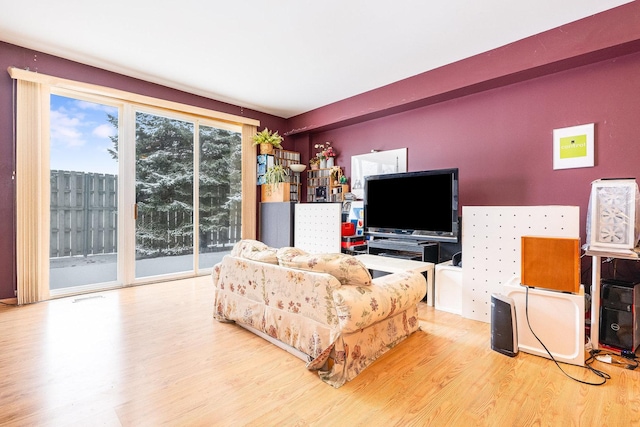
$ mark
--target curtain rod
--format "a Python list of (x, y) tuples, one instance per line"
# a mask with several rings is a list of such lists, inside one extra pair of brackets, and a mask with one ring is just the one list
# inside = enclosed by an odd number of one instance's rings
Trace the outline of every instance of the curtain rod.
[(72, 90), (89, 94), (102, 96), (122, 101), (126, 101), (143, 105), (148, 106), (160, 107), (169, 110), (180, 112), (185, 112), (205, 117), (241, 125), (245, 125), (260, 126), (259, 120), (180, 103), (133, 93), (108, 87), (65, 79), (41, 73), (13, 67), (8, 67), (8, 72), (12, 79), (27, 81), (65, 89)]

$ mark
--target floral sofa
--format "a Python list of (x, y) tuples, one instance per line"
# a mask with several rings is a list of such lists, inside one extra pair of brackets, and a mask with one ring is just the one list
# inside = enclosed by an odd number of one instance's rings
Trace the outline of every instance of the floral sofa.
[(299, 249), (291, 247), (276, 249), (254, 240), (244, 240), (237, 243), (230, 254), (214, 267), (213, 276), (215, 291), (214, 317), (219, 321), (234, 322), (257, 333), (272, 342), (305, 359), (308, 369), (317, 371), (322, 380), (337, 388), (353, 378), (382, 355), (419, 329), (417, 304), (426, 294), (426, 279), (419, 273), (396, 273), (372, 279), (370, 273), (356, 257), (344, 254), (309, 254)]

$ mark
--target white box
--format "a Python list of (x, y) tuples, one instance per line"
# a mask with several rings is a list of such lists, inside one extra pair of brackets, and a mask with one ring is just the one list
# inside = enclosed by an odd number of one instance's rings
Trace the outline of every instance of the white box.
[(638, 240), (636, 231), (639, 227), (636, 211), (638, 187), (635, 179), (617, 179), (615, 180), (597, 180), (592, 182), (592, 186), (587, 219), (587, 238), (591, 250), (630, 250), (634, 249)]
[[(513, 299), (516, 306), (518, 345), (520, 351), (548, 358), (547, 348), (555, 360), (559, 362), (583, 366), (585, 362), (585, 298), (583, 284), (580, 288), (580, 293), (576, 294), (542, 289), (529, 289), (528, 304), (527, 308), (526, 288), (520, 285), (520, 277), (514, 277), (503, 285), (504, 295)], [(529, 318), (527, 323), (527, 310)], [(533, 333), (529, 328), (530, 323)], [(538, 337), (544, 346), (539, 342)]]
[(457, 266), (452, 266), (452, 261), (449, 261), (435, 265), (435, 309), (461, 315), (462, 313), (462, 268)]

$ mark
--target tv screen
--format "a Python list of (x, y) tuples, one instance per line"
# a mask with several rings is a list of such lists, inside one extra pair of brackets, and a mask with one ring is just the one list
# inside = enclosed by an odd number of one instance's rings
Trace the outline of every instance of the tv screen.
[(391, 237), (448, 242), (459, 242), (458, 217), (458, 168), (365, 176), (364, 201), (364, 224), (367, 234), (374, 236)]

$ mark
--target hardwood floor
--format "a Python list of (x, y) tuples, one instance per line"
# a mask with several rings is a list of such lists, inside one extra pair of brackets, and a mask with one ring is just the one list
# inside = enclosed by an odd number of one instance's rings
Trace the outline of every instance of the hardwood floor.
[[(633, 371), (595, 362), (612, 377), (605, 386), (595, 387), (569, 380), (550, 360), (522, 353), (513, 359), (491, 350), (489, 325), (420, 305), (422, 331), (416, 333), (338, 390), (320, 381), (316, 373), (306, 370), (302, 361), (234, 324), (218, 323), (211, 318), (213, 291), (209, 277), (162, 284), (156, 284), (57, 300), (21, 307), (0, 306), (0, 426), (156, 426), (160, 425), (257, 426), (529, 426), (611, 426), (640, 424), (640, 369)], [(590, 381), (598, 379), (578, 366), (562, 365), (569, 374)]]

